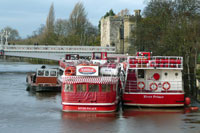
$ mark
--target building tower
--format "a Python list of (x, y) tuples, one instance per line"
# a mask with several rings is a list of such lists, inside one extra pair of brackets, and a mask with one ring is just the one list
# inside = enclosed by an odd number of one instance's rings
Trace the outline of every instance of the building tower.
[(114, 16), (110, 16), (101, 19), (101, 46), (115, 46), (116, 48), (116, 52), (119, 53), (123, 54), (125, 53), (129, 53), (129, 49), (131, 45), (134, 45), (134, 41), (135, 37), (134, 38), (133, 31), (135, 30), (136, 24), (136, 19), (139, 14), (140, 17), (140, 10), (135, 10), (135, 15)]

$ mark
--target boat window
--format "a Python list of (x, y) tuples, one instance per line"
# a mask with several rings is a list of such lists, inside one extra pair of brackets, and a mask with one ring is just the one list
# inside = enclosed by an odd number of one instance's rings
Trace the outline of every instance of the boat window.
[(63, 70), (60, 69), (59, 71), (59, 75), (63, 75)]
[(102, 84), (102, 92), (110, 92), (111, 90), (111, 85), (109, 84)]
[(38, 76), (43, 76), (44, 74), (44, 70), (38, 70)]
[(117, 58), (110, 58), (109, 57), (108, 62), (117, 62)]
[(99, 90), (99, 85), (97, 84), (90, 84), (89, 87), (89, 92), (98, 92)]
[(119, 63), (120, 62), (126, 61), (126, 58), (120, 58), (120, 59)]
[(166, 77), (168, 74), (167, 72), (164, 73)]
[(116, 85), (115, 84), (113, 85), (112, 86), (113, 91), (116, 91)]
[(101, 59), (101, 54), (99, 53), (95, 53), (94, 59), (98, 59), (96, 60)]
[(76, 85), (77, 89), (77, 92), (86, 92), (87, 85), (85, 84), (78, 84)]
[(73, 85), (71, 84), (66, 84), (65, 86), (65, 90), (63, 91), (68, 92), (73, 92)]
[(56, 76), (56, 71), (50, 71), (50, 76)]
[(144, 70), (142, 69), (138, 69), (138, 78), (144, 78)]
[(49, 71), (47, 69), (45, 72), (45, 76), (49, 76)]
[(178, 73), (175, 73), (175, 76), (178, 76)]

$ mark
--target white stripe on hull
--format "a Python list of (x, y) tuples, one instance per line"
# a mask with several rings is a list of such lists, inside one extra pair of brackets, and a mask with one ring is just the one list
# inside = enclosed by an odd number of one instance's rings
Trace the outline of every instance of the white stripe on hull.
[(99, 111), (97, 110), (93, 111), (89, 111), (85, 110), (87, 111), (82, 110), (78, 111), (77, 109), (76, 111), (70, 110), (63, 110), (63, 112), (99, 112), (104, 113), (115, 112), (116, 110), (115, 108), (114, 110), (104, 111)]
[(107, 106), (116, 105), (117, 103), (118, 102), (108, 103), (70, 103), (62, 102), (63, 105), (74, 105), (87, 106), (96, 106), (94, 105), (99, 106)]
[(172, 95), (183, 94), (185, 93), (148, 93), (150, 92), (146, 93), (141, 93), (143, 92), (139, 93), (141, 92), (137, 93), (139, 92), (135, 93), (131, 92), (129, 93), (125, 92), (127, 93), (124, 92), (123, 94), (140, 94), (144, 95), (142, 94), (148, 95), (146, 94), (152, 95), (150, 94), (155, 95), (157, 94), (162, 95)]
[(124, 103), (124, 105), (131, 106), (138, 106), (151, 107), (181, 107), (185, 105), (183, 104), (140, 104), (128, 103)]

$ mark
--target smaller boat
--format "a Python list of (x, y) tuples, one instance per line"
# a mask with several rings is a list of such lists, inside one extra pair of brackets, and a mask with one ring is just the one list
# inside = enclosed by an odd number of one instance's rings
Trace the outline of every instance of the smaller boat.
[(27, 91), (45, 92), (61, 92), (61, 82), (60, 84), (57, 80), (58, 74), (58, 70), (54, 68), (48, 69), (44, 66), (40, 67), (42, 68), (36, 70), (36, 72), (28, 73), (26, 80), (27, 84)]

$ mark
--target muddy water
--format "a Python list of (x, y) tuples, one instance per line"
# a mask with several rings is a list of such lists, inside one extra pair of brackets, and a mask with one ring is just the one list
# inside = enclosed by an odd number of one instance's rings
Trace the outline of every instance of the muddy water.
[[(122, 132), (130, 133), (134, 132), (138, 133), (142, 133), (146, 132), (151, 133), (181, 133), (185, 132), (192, 133), (200, 133), (200, 112), (189, 112), (188, 110), (180, 109), (153, 109), (131, 108), (126, 108), (122, 109), (118, 112), (114, 113), (63, 113), (61, 110), (61, 97), (60, 93), (31, 93), (26, 91), (26, 76), (27, 72), (36, 71), (34, 70), (42, 65), (36, 65), (30, 64), (23, 62), (11, 62), (0, 60), (0, 132), (5, 133), (12, 133), (10, 132), (19, 133), (42, 133), (46, 132), (51, 133), (87, 133), (89, 132), (94, 133), (106, 132), (113, 133), (111, 132), (124, 133)], [(51, 67), (56, 67), (54, 66), (48, 66)]]

